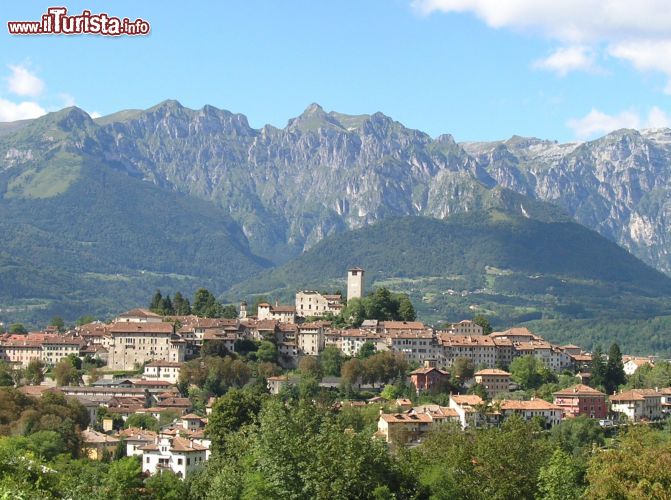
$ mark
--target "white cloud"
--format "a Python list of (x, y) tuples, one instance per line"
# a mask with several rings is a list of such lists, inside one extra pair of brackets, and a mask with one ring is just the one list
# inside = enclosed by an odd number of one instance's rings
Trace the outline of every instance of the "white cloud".
[(664, 111), (654, 105), (649, 111), (647, 117), (642, 118), (639, 112), (632, 110), (626, 110), (614, 115), (610, 115), (593, 108), (588, 114), (581, 118), (570, 119), (567, 124), (574, 132), (577, 137), (583, 139), (592, 137), (608, 133), (618, 129), (627, 128), (631, 129), (668, 127), (671, 123), (671, 119)]
[(99, 118), (103, 115), (102, 114), (96, 111), (94, 111), (90, 113), (91, 118), (94, 119)]
[(24, 96), (37, 96), (43, 92), (45, 86), (43, 81), (34, 74), (24, 65), (10, 65), (8, 66), (12, 73), (7, 79), (8, 89), (11, 92), (17, 95)]
[(603, 51), (614, 57), (631, 63), (637, 70), (661, 72), (670, 80), (665, 92), (671, 93), (671, 9), (667, 0), (512, 0), (413, 0), (412, 4), (419, 13), (428, 14), (435, 12), (452, 13), (470, 13), (481, 19), (489, 26), (495, 28), (505, 28), (531, 33), (560, 42), (565, 47), (546, 59), (548, 69), (568, 67), (567, 71), (571, 70), (568, 56), (573, 55), (573, 64), (579, 64), (575, 46), (588, 46), (593, 50)]
[(595, 69), (595, 55), (589, 48), (582, 46), (573, 46), (560, 48), (554, 51), (551, 55), (546, 58), (537, 60), (533, 64), (534, 68), (547, 70), (555, 72), (561, 76), (565, 76), (569, 72), (577, 70), (583, 70), (587, 71)]
[(16, 103), (0, 98), (0, 122), (6, 122), (34, 118), (44, 115), (46, 112), (38, 103), (27, 101)]

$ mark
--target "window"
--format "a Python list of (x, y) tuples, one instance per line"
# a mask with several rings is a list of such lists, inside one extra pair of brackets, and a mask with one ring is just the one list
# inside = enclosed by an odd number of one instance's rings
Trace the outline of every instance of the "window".
[(177, 464), (180, 465), (184, 464), (183, 463), (183, 459), (182, 458), (178, 458), (177, 460)]

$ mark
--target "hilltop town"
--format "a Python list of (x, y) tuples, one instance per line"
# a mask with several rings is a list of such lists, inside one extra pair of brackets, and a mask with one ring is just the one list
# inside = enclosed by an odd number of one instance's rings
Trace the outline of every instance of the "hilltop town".
[[(467, 319), (434, 327), (416, 320), (410, 306), (401, 306), (407, 319), (363, 319), (357, 324), (340, 324), (343, 314), (365, 298), (365, 270), (354, 267), (347, 271), (347, 295), (299, 289), (292, 305), (258, 301), (253, 308), (244, 301), (233, 311), (238, 317), (203, 317), (193, 314), (163, 314), (156, 312), (167, 299), (155, 296), (152, 310), (140, 307), (119, 314), (109, 322), (89, 321), (68, 330), (54, 325), (39, 332), (17, 331), (0, 336), (0, 356), (7, 385), (34, 399), (57, 394), (77, 400), (86, 410), (88, 424), (81, 431), (81, 451), (90, 460), (108, 460), (116, 454), (141, 457), (142, 472), (149, 475), (169, 469), (183, 480), (201, 468), (211, 456), (213, 428), (209, 419), (220, 395), (237, 387), (254, 384), (272, 397), (284, 398), (296, 391), (306, 391), (314, 397), (321, 391), (330, 391), (332, 408), (377, 408), (375, 438), (392, 445), (417, 445), (438, 425), (451, 421), (461, 430), (498, 427), (513, 416), (550, 429), (568, 419), (589, 418), (605, 429), (626, 423), (655, 422), (666, 416), (671, 406), (671, 387), (619, 389), (643, 367), (649, 371), (657, 360), (623, 355), (618, 360), (571, 345), (555, 345), (523, 327), (493, 332), (486, 321)], [(205, 293), (206, 300), (223, 310)]]

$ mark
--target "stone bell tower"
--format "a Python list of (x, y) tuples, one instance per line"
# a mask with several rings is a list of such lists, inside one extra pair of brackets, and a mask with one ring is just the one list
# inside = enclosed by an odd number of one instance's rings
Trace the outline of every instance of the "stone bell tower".
[(354, 298), (362, 298), (364, 289), (364, 269), (357, 267), (353, 267), (348, 270), (347, 281), (347, 300)]

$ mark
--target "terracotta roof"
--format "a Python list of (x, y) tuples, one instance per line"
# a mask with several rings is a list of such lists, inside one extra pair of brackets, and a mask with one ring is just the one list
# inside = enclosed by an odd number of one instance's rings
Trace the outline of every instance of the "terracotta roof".
[(485, 369), (477, 371), (474, 375), (476, 376), (480, 375), (481, 376), (505, 376), (509, 377), (511, 375), (510, 373), (500, 369), (491, 368), (493, 369)]
[(131, 428), (124, 429), (120, 431), (116, 434), (117, 437), (122, 438), (126, 440), (137, 441), (141, 441), (152, 442), (156, 440), (157, 434), (156, 432), (150, 430), (137, 428), (135, 427), (129, 427)]
[(605, 393), (602, 392), (583, 384), (579, 384), (553, 393), (554, 396), (572, 396), (576, 395), (601, 396), (605, 396)]
[(294, 313), (297, 311), (296, 310), (295, 306), (285, 305), (277, 305), (271, 307), (272, 312), (277, 313)]
[(589, 362), (593, 359), (591, 354), (569, 354), (569, 355), (574, 361), (583, 362)]
[(461, 346), (484, 346), (493, 347), (495, 346), (494, 339), (489, 336), (481, 335), (456, 335), (441, 333), (439, 337), (440, 342), (445, 346), (452, 346), (456, 347)]
[(175, 452), (191, 452), (206, 451), (208, 448), (180, 436), (175, 436), (172, 440), (170, 451)]
[(27, 386), (22, 386), (18, 388), (19, 392), (29, 396), (40, 397), (43, 393), (48, 391), (51, 392), (61, 392), (59, 388), (55, 387), (50, 387), (42, 385), (33, 386), (32, 384)]
[(436, 371), (443, 375), (449, 375), (449, 372), (441, 370), (435, 367), (427, 367), (423, 368), (419, 368), (410, 372), (410, 375), (415, 374), (426, 374), (430, 372), (435, 370)]
[(415, 414), (399, 413), (394, 414), (381, 414), (379, 417), (389, 423), (430, 423), (433, 421), (430, 415), (425, 413)]
[(150, 318), (162, 318), (162, 316), (151, 311), (147, 309), (141, 308), (135, 308), (118, 315), (118, 317), (127, 317)]
[(181, 417), (182, 420), (201, 420), (202, 418), (202, 417), (192, 413), (191, 413)]
[(165, 333), (173, 333), (173, 324), (165, 322), (157, 323), (144, 323), (122, 322), (118, 322), (111, 325), (109, 329), (110, 333)]
[(380, 323), (383, 328), (388, 330), (393, 329), (411, 330), (420, 329), (424, 329), (425, 327), (424, 323), (420, 322), (412, 321), (385, 321)]
[(96, 431), (91, 429), (87, 429), (81, 432), (84, 444), (115, 444), (119, 442), (119, 439)]
[(467, 405), (472, 406), (482, 404), (483, 402), (482, 398), (477, 395), (451, 395), (450, 397), (458, 406)]
[(559, 406), (541, 399), (536, 399), (532, 400), (501, 400), (499, 403), (501, 410), (527, 410), (531, 411), (538, 410), (562, 410)]
[(609, 398), (611, 402), (628, 401), (641, 401), (651, 397), (661, 397), (662, 394), (660, 392), (653, 389), (634, 389), (631, 390), (612, 395)]

